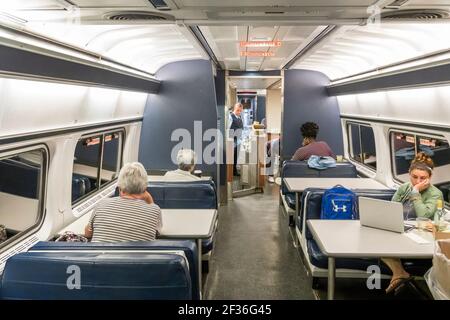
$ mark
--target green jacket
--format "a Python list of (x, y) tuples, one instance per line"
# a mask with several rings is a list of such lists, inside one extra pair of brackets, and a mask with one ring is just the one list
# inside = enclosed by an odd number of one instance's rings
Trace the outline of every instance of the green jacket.
[(404, 203), (407, 199), (412, 200), (415, 211), (417, 217), (424, 217), (428, 218), (433, 219), (435, 211), (437, 210), (437, 200), (441, 199), (443, 202), (443, 196), (441, 191), (436, 187), (432, 185), (425, 190), (419, 193), (411, 193), (413, 188), (412, 184), (409, 182), (400, 186), (391, 200)]

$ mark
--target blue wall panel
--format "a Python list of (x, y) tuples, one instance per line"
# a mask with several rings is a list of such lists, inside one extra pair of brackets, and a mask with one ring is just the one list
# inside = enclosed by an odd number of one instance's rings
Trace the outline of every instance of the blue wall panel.
[[(211, 143), (203, 140), (203, 133), (208, 129), (217, 129), (217, 111), (215, 90), (211, 62), (204, 60), (193, 60), (172, 63), (162, 67), (155, 75), (162, 83), (158, 94), (150, 94), (145, 109), (140, 144), (139, 160), (147, 169), (160, 170), (174, 169), (178, 166), (170, 160), (172, 150), (180, 141), (171, 141), (171, 136), (174, 130), (183, 128), (190, 132), (191, 138), (188, 142), (190, 148), (195, 149), (198, 159), (202, 161), (202, 153), (205, 147)], [(216, 164), (207, 164), (203, 162), (195, 167), (216, 178), (217, 168)], [(201, 121), (201, 130), (194, 134), (194, 121)], [(194, 139), (198, 145), (196, 149)]]
[[(225, 136), (225, 94), (226, 96), (225, 87), (225, 71), (219, 69), (215, 78), (215, 87), (217, 107), (218, 123), (218, 127), (224, 138)], [(226, 165), (224, 160), (224, 163), (220, 165), (220, 178), (219, 185), (226, 185)], [(223, 159), (226, 159), (225, 147), (223, 149)], [(225, 140), (223, 140), (221, 145), (225, 146)]]
[(257, 98), (257, 108), (256, 119), (254, 120), (261, 122), (265, 117), (266, 119), (266, 96), (264, 95), (258, 95)]
[(302, 139), (300, 131), (301, 124), (308, 121), (316, 122), (320, 128), (318, 140), (325, 140), (336, 154), (343, 154), (342, 130), (339, 115), (338, 103), (336, 97), (330, 97), (327, 93), (326, 87), (329, 83), (329, 79), (323, 74), (318, 72), (306, 70), (286, 70), (284, 74), (284, 101), (282, 125), (283, 129), (282, 146), (282, 155), (283, 159), (290, 159), (297, 148), (301, 146)]

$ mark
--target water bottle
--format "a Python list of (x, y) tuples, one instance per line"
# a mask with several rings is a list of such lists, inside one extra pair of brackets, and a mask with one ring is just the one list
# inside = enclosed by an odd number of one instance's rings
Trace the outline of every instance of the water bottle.
[(444, 217), (445, 213), (443, 209), (443, 201), (441, 200), (437, 200), (437, 209), (434, 215), (434, 223), (436, 230), (436, 231), (440, 231), (441, 226), (445, 226)]

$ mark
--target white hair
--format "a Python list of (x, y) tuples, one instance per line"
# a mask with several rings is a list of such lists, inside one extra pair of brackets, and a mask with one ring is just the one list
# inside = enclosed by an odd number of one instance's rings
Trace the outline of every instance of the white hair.
[(126, 163), (120, 171), (118, 179), (118, 186), (120, 190), (129, 194), (140, 194), (146, 191), (148, 181), (147, 172), (142, 164), (138, 162), (133, 162), (131, 163)]
[(190, 171), (194, 168), (195, 164), (195, 160), (196, 156), (194, 151), (190, 149), (180, 149), (177, 155), (177, 161), (179, 168), (180, 169), (186, 171)]

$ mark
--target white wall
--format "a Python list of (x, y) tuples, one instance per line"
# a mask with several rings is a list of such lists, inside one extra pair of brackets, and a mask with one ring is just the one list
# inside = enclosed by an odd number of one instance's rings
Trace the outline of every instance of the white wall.
[(442, 86), (438, 87), (422, 88), (384, 91), (351, 95), (338, 96), (338, 99), (341, 115), (351, 115), (368, 117), (385, 120), (391, 120), (420, 123), (434, 125), (440, 125), (449, 126), (450, 122), (450, 110), (449, 106), (450, 96), (450, 86)]
[(266, 91), (266, 110), (267, 130), (274, 133), (280, 133), (281, 129), (281, 89), (271, 89)]
[(0, 137), (28, 133), (95, 124), (110, 121), (142, 117), (147, 99), (147, 94), (134, 92), (100, 88), (47, 82), (6, 78), (0, 78)]

